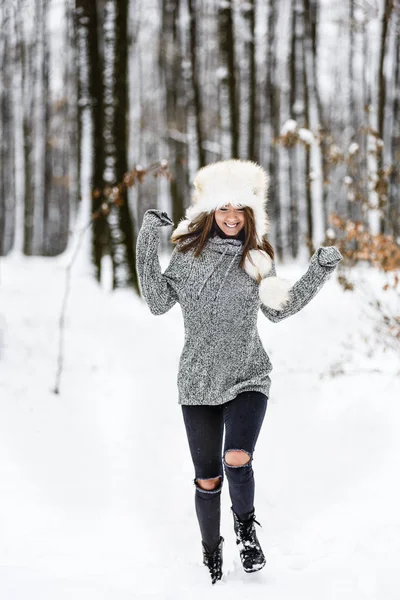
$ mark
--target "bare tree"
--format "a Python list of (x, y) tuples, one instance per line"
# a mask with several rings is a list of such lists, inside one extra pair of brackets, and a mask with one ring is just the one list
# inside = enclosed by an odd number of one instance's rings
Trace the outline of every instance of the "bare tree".
[[(329, 210), (336, 209), (340, 215), (398, 237), (400, 232), (400, 185), (398, 164), (400, 139), (400, 46), (398, 1), (383, 0), (379, 3), (350, 0), (330, 12), (317, 0), (197, 2), (193, 0), (162, 0), (151, 8), (121, 0), (65, 0), (65, 19), (60, 19), (59, 31), (63, 44), (64, 63), (53, 69), (53, 37), (48, 29), (51, 0), (0, 0), (0, 69), (0, 253), (18, 249), (28, 255), (39, 254), (55, 255), (65, 250), (80, 201), (87, 218), (93, 213), (92, 255), (97, 279), (101, 280), (103, 257), (112, 258), (114, 286), (131, 285), (138, 290), (135, 266), (134, 223), (149, 204), (166, 203), (165, 187), (139, 167), (139, 162), (150, 166), (151, 173), (165, 150), (172, 174), (169, 184), (173, 221), (180, 222), (190, 190), (189, 173), (209, 161), (230, 158), (246, 158), (266, 164), (270, 177), (269, 208), (276, 251), (283, 259), (286, 241), (292, 258), (298, 256), (303, 233), (311, 254), (321, 208), (324, 230), (328, 229)], [(310, 177), (315, 161), (321, 160), (322, 176), (321, 197), (316, 198)], [(312, 151), (302, 128), (316, 134), (320, 153)], [(322, 13), (336, 30), (333, 39), (321, 18)], [(132, 16), (136, 24), (131, 45), (127, 27)], [(136, 186), (129, 207), (126, 190)], [(128, 119), (128, 87), (133, 95)], [(128, 174), (130, 161), (136, 161), (137, 169)], [(321, 52), (326, 68), (317, 68)], [(265, 45), (257, 44), (260, 35), (265, 35)], [(376, 24), (380, 24), (380, 37), (375, 37)], [(128, 160), (128, 131), (131, 140)], [(126, 71), (131, 58), (132, 71)]]
[(266, 58), (267, 68), (265, 90), (266, 101), (265, 122), (267, 129), (268, 168), (271, 184), (272, 184), (269, 192), (269, 202), (271, 218), (274, 224), (275, 240), (275, 245), (278, 256), (282, 259), (283, 253), (283, 237), (281, 215), (281, 208), (279, 188), (279, 150), (276, 141), (278, 139), (280, 131), (280, 98), (281, 90), (277, 70), (277, 4), (273, 1), (269, 1), (268, 24), (267, 28), (268, 36), (268, 40)]
[(393, 97), (391, 111), (392, 109), (391, 156), (391, 168), (390, 179), (389, 210), (388, 218), (392, 229), (392, 234), (395, 240), (399, 240), (400, 232), (400, 170), (399, 166), (400, 158), (400, 10), (398, 10), (396, 16), (395, 41), (393, 63), (393, 78), (392, 83)]
[(319, 140), (321, 155), (322, 185), (322, 206), (323, 224), (325, 230), (328, 226), (328, 200), (327, 200), (329, 188), (328, 184), (329, 178), (328, 139), (328, 127), (320, 92), (317, 71), (318, 37), (319, 5), (319, 0), (305, 0), (305, 5), (306, 23), (308, 28), (308, 35), (311, 39), (312, 61), (312, 83), (313, 97), (315, 102), (317, 123), (317, 129), (319, 133)]
[[(237, 98), (235, 44), (233, 18), (231, 1), (227, 0), (219, 5), (218, 14), (220, 53), (220, 96), (219, 100), (223, 141), (222, 146), (224, 154), (228, 154), (227, 158), (239, 158), (239, 114)], [(229, 140), (228, 145), (224, 140)]]
[[(310, 92), (312, 89), (310, 82), (313, 76), (312, 63), (312, 19), (308, 0), (303, 0), (303, 4), (301, 7), (302, 33), (302, 62), (303, 84), (304, 110), (304, 128), (311, 131), (311, 105)], [(313, 234), (314, 230), (312, 200), (311, 181), (311, 146), (305, 141), (304, 180), (305, 184), (306, 210), (306, 244), (309, 250), (310, 257), (314, 253), (315, 249), (313, 241)]]
[[(92, 125), (92, 212), (96, 212), (103, 202), (105, 160), (103, 132), (104, 125), (103, 80), (103, 64), (99, 50), (97, 3), (90, 0), (76, 0), (76, 25), (79, 53), (78, 61), (79, 67), (79, 119), (80, 125), (79, 130), (81, 138), (82, 126), (85, 113), (89, 108)], [(109, 254), (109, 229), (107, 219), (102, 213), (93, 225), (92, 250), (92, 257), (95, 268), (96, 279), (101, 280), (101, 263), (103, 256)]]
[[(127, 133), (128, 97), (127, 65), (128, 43), (128, 33), (127, 29), (129, 0), (117, 0), (115, 4), (115, 47), (114, 70), (114, 81), (113, 94), (115, 102), (114, 117), (114, 138), (119, 141), (115, 145), (115, 176), (116, 182), (123, 182), (128, 169), (128, 163), (127, 152), (128, 148)], [(120, 259), (126, 268), (126, 273), (121, 282), (118, 276), (118, 269), (114, 274), (114, 287), (121, 285), (133, 285), (138, 292), (139, 288), (135, 264), (135, 246), (133, 238), (133, 224), (128, 202), (127, 187), (119, 185), (119, 202), (118, 223), (122, 238), (116, 240), (112, 234), (111, 238), (114, 242), (114, 262)]]
[(190, 25), (189, 31), (190, 31), (189, 41), (190, 49), (191, 77), (191, 81), (193, 93), (193, 103), (196, 127), (196, 136), (198, 160), (199, 167), (204, 166), (205, 162), (204, 137), (201, 92), (201, 88), (199, 78), (199, 69), (197, 51), (197, 20), (196, 9), (194, 0), (187, 0), (189, 13)]
[(188, 103), (182, 69), (182, 44), (179, 21), (180, 17), (180, 0), (163, 0), (162, 7), (162, 23), (159, 53), (159, 65), (165, 90), (166, 120), (168, 151), (168, 157), (173, 175), (170, 184), (170, 192), (172, 203), (172, 218), (177, 224), (184, 214), (186, 193), (189, 187), (188, 178), (188, 150), (187, 127)]
[[(387, 47), (389, 24), (390, 19), (393, 9), (393, 0), (384, 0), (384, 4), (381, 21), (381, 30), (379, 54), (378, 79), (377, 117), (377, 130), (380, 136), (381, 140), (385, 141), (385, 133), (384, 128), (386, 101), (386, 79), (384, 67), (387, 51)], [(385, 175), (383, 171), (384, 167), (384, 152), (382, 147), (382, 151), (378, 152), (378, 176), (381, 180), (382, 184), (379, 188), (378, 197), (379, 195), (379, 202), (382, 213), (380, 220), (380, 234), (385, 233), (388, 227), (387, 214), (387, 200), (386, 187), (384, 184)]]
[(32, 174), (34, 181), (32, 246), (31, 250), (34, 255), (39, 255), (43, 253), (43, 243), (44, 231), (46, 184), (45, 174), (46, 166), (46, 155), (47, 127), (49, 118), (47, 105), (49, 101), (47, 85), (48, 85), (48, 54), (46, 50), (48, 0), (35, 0), (35, 50), (33, 58), (34, 64), (34, 77), (31, 83), (33, 87), (33, 133)]
[(22, 104), (22, 116), (23, 172), (23, 226), (24, 230), (23, 235), (23, 253), (27, 255), (31, 255), (33, 251), (34, 202), (33, 157), (33, 125), (32, 121), (33, 107), (33, 98), (32, 83), (34, 79), (33, 66), (33, 59), (35, 51), (35, 45), (32, 41), (31, 37), (25, 34), (23, 19), (24, 9), (22, 0), (17, 0), (14, 13), (14, 22), (16, 42), (18, 50), (21, 94)]
[[(289, 161), (288, 170), (289, 178), (290, 200), (290, 215), (287, 234), (293, 258), (297, 257), (299, 248), (299, 218), (298, 197), (297, 174), (296, 163), (297, 149), (294, 145), (288, 148)], [(291, 15), (290, 45), (289, 64), (290, 81), (289, 104), (289, 110), (291, 119), (295, 120), (297, 117), (297, 111), (296, 102), (298, 91), (297, 67), (298, 55), (297, 49), (298, 43), (297, 4), (298, 0), (292, 0)]]
[(12, 93), (13, 71), (15, 67), (13, 63), (14, 51), (12, 39), (12, 24), (11, 11), (3, 2), (0, 6), (0, 23), (2, 34), (0, 41), (0, 71), (2, 75), (0, 82), (0, 255), (6, 254), (12, 246), (14, 233), (12, 216), (15, 209), (15, 197), (14, 132), (15, 122), (13, 112), (13, 97)]
[(246, 77), (247, 97), (248, 101), (246, 106), (247, 110), (247, 144), (246, 155), (249, 160), (258, 161), (259, 155), (257, 142), (259, 125), (257, 98), (256, 71), (255, 42), (255, 4), (254, 0), (250, 0), (241, 6), (246, 25), (245, 50), (245, 59), (246, 69), (248, 72), (248, 77)]

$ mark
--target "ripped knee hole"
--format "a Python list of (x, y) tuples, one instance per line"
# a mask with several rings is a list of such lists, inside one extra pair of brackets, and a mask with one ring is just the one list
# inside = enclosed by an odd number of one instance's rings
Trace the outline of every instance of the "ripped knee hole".
[(225, 463), (229, 466), (243, 466), (249, 463), (251, 459), (251, 455), (247, 451), (241, 450), (230, 450), (225, 452), (225, 457), (224, 455)]
[(195, 479), (195, 482), (200, 488), (208, 491), (216, 489), (220, 484), (222, 478), (223, 477), (219, 476), (215, 478), (205, 479)]

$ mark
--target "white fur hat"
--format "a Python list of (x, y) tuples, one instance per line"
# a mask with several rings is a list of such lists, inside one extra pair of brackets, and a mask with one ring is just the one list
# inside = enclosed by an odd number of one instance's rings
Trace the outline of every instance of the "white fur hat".
[(247, 206), (253, 209), (256, 226), (257, 241), (260, 245), (263, 237), (269, 230), (269, 220), (266, 208), (268, 199), (267, 195), (269, 179), (264, 169), (256, 163), (252, 161), (237, 159), (214, 162), (200, 169), (196, 173), (193, 183), (195, 189), (193, 193), (193, 203), (186, 211), (185, 219), (180, 222), (174, 232), (172, 236), (187, 232), (189, 224), (203, 213), (208, 213), (229, 203), (233, 206)]
[[(237, 159), (230, 159), (212, 163), (198, 170), (193, 181), (194, 189), (191, 206), (186, 210), (185, 219), (181, 220), (172, 235), (172, 240), (177, 235), (188, 233), (190, 223), (194, 222), (202, 213), (209, 213), (227, 204), (234, 206), (247, 206), (253, 209), (256, 228), (257, 243), (261, 246), (263, 237), (269, 230), (269, 219), (267, 211), (269, 177), (263, 168), (253, 161)], [(272, 268), (272, 261), (266, 251), (253, 249), (249, 252), (250, 256), (246, 258), (244, 267), (247, 273), (254, 279), (266, 277)], [(291, 285), (285, 280), (279, 280), (280, 284), (270, 290), (265, 281), (260, 283), (260, 298), (264, 304), (276, 309), (285, 304), (288, 298), (288, 291)], [(277, 276), (269, 279), (278, 280)]]

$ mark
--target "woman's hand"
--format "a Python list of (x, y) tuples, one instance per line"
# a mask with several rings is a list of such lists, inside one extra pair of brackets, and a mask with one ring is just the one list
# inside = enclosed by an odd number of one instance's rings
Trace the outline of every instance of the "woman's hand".
[(144, 218), (145, 217), (149, 217), (152, 221), (160, 226), (163, 226), (174, 225), (173, 221), (170, 218), (166, 212), (156, 209), (150, 209), (145, 212)]
[(320, 247), (317, 253), (318, 261), (321, 266), (328, 267), (335, 267), (343, 258), (339, 250), (334, 246), (327, 247)]

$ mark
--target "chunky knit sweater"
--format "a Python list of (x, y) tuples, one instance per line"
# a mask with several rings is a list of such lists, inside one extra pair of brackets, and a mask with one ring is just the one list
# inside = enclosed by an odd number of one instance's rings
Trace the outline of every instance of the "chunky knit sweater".
[[(137, 241), (137, 267), (142, 293), (152, 313), (158, 315), (165, 313), (178, 302), (183, 312), (185, 335), (184, 346), (180, 359), (178, 377), (179, 404), (190, 405), (220, 405), (235, 398), (241, 392), (253, 390), (269, 395), (271, 380), (269, 375), (273, 367), (260, 339), (257, 329), (258, 309), (271, 321), (275, 323), (298, 312), (309, 303), (334, 271), (338, 263), (343, 257), (335, 247), (320, 247), (311, 257), (308, 270), (290, 289), (289, 300), (281, 310), (271, 309), (260, 302), (258, 283), (239, 266), (243, 246), (239, 239), (224, 239), (217, 236), (210, 238), (200, 256), (195, 259), (193, 250), (183, 253), (179, 251), (179, 243), (174, 249), (167, 269), (162, 274), (158, 256), (160, 226), (174, 225), (167, 213), (150, 208), (145, 214)], [(276, 275), (274, 262), (270, 275)]]

